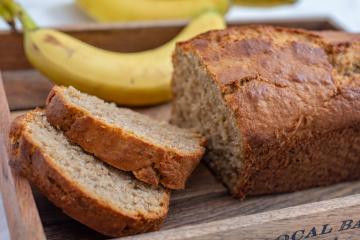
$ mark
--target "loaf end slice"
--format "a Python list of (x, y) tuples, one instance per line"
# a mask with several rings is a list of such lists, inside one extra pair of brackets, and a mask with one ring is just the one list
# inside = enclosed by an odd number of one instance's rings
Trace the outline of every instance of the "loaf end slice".
[(163, 122), (159, 122), (141, 114), (125, 108), (119, 108), (115, 104), (107, 103), (96, 97), (82, 93), (71, 87), (67, 88), (55, 86), (50, 93), (47, 100), (46, 113), (49, 122), (54, 126), (64, 131), (66, 136), (74, 143), (79, 145), (88, 152), (92, 153), (100, 159), (115, 167), (125, 171), (130, 171), (139, 179), (154, 186), (160, 184), (170, 189), (180, 189), (184, 188), (186, 181), (199, 162), (205, 151), (205, 141), (203, 137), (187, 129), (182, 129)]
[(161, 187), (150, 186), (137, 180), (130, 174), (116, 169), (86, 153), (79, 147), (70, 143), (64, 135), (49, 124), (43, 111), (35, 110), (17, 118), (12, 124), (10, 132), (10, 145), (9, 150), (11, 157), (11, 167), (25, 177), (35, 186), (53, 203), (67, 214), (80, 222), (107, 236), (116, 237), (157, 230), (167, 215), (169, 202), (169, 192)]

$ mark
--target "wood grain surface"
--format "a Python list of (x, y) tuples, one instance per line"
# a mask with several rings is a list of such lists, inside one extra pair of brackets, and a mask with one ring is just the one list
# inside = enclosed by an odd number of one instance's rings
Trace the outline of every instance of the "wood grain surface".
[(45, 237), (39, 215), (36, 207), (31, 189), (26, 179), (23, 178), (12, 172), (8, 164), (9, 160), (6, 147), (8, 139), (8, 134), (10, 122), (10, 114), (1, 78), (1, 72), (0, 75), (0, 161), (0, 178), (1, 182), (0, 186), (3, 198), (4, 207), (6, 212), (10, 235), (11, 239), (17, 240), (36, 239), (45, 239)]
[(16, 71), (3, 71), (3, 80), (6, 94), (8, 99), (9, 105), (11, 111), (18, 110), (22, 110), (34, 108), (43, 106), (45, 102), (46, 97), (53, 84), (38, 72), (34, 70), (20, 70)]
[(236, 240), (240, 239), (255, 240), (262, 239), (266, 240), (313, 239), (359, 239), (360, 235), (360, 217), (358, 213), (360, 212), (360, 194), (347, 197), (319, 202), (271, 211), (245, 216), (239, 216), (201, 224), (182, 227), (156, 233), (151, 233), (125, 238), (126, 240), (134, 239), (139, 240), (162, 239), (172, 240), (185, 239), (203, 240), (212, 239), (231, 239)]

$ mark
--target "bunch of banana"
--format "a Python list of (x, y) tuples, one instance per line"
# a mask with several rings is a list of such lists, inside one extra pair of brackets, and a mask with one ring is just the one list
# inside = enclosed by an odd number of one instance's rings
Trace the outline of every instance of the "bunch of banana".
[(225, 24), (222, 16), (215, 12), (207, 12), (194, 19), (177, 37), (161, 47), (137, 53), (116, 53), (96, 48), (61, 32), (49, 29), (39, 29), (21, 6), (10, 0), (0, 0), (3, 5), (15, 16), (19, 18), (24, 30), (24, 48), (28, 59), (33, 66), (58, 85), (71, 85), (82, 91), (122, 105), (136, 106), (141, 105), (151, 105), (167, 101), (171, 99), (170, 87), (172, 70), (171, 56), (177, 42), (186, 40), (208, 30), (225, 28)]
[(187, 19), (198, 15), (208, 10), (214, 10), (219, 12), (225, 14), (228, 9), (230, 4), (230, 0), (76, 0), (78, 6), (91, 17), (96, 20), (102, 22), (151, 20), (172, 19)]

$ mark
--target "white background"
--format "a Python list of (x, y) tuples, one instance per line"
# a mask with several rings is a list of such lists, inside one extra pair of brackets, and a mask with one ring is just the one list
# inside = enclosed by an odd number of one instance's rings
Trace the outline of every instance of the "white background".
[[(329, 17), (346, 30), (354, 32), (360, 32), (360, 0), (300, 0), (294, 5), (277, 7), (264, 9), (258, 8), (232, 7), (226, 17), (229, 20), (274, 19), (305, 18), (320, 17)], [(77, 9), (72, 0), (53, 0), (49, 1), (41, 0), (18, 0), (28, 11), (30, 14), (40, 26), (52, 26), (69, 25), (78, 23), (85, 24), (93, 21)], [(0, 239), (4, 240), (8, 239), (8, 233), (6, 229), (6, 223), (1, 198), (0, 199)], [(7, 29), (7, 25), (0, 21), (0, 29)]]
[[(265, 9), (257, 8), (233, 7), (227, 15), (227, 20), (271, 19), (302, 18), (320, 16), (324, 17), (327, 16), (333, 19), (347, 30), (360, 32), (360, 0), (300, 0), (295, 5), (283, 6)], [(92, 22), (90, 19), (77, 9), (72, 0), (18, 0), (29, 12), (40, 26), (49, 26), (68, 25), (76, 23), (87, 23)], [(6, 28), (5, 23), (0, 23), (0, 29)]]

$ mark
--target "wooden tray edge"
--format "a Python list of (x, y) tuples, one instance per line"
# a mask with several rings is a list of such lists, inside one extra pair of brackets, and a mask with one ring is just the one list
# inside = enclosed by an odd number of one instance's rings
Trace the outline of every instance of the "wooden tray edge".
[(9, 158), (7, 151), (8, 132), (10, 125), (10, 113), (0, 72), (0, 161), (0, 188), (2, 195), (10, 238), (14, 240), (33, 239), (40, 239), (38, 240), (46, 239), (43, 228), (35, 202), (33, 197), (31, 188), (27, 180), (13, 172), (8, 164)]
[(247, 239), (251, 240), (260, 239), (284, 240), (297, 239), (305, 239), (319, 237), (322, 239), (358, 239), (360, 235), (360, 218), (358, 213), (360, 212), (360, 194), (323, 201), (306, 204), (260, 213), (244, 216), (240, 216), (216, 221), (157, 232), (143, 234), (136, 236), (132, 236), (121, 239), (128, 240), (134, 239), (139, 240), (162, 239), (172, 240), (185, 239)]

